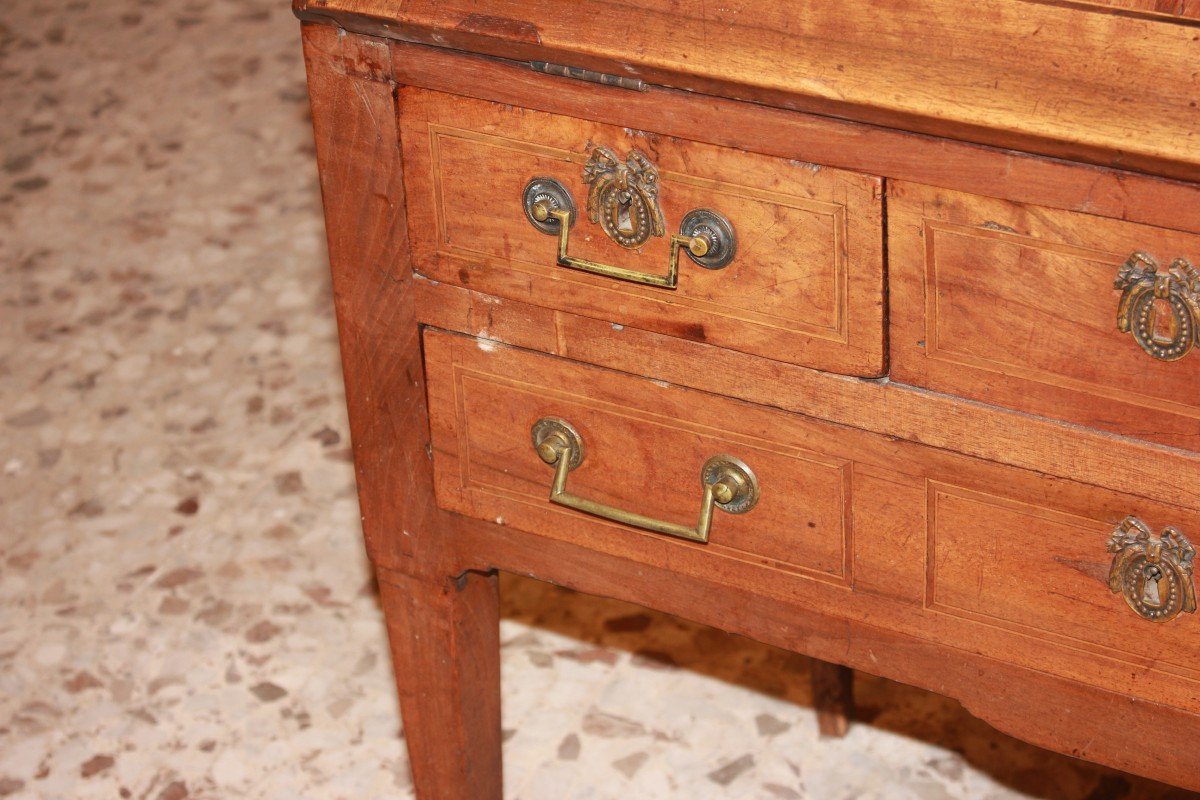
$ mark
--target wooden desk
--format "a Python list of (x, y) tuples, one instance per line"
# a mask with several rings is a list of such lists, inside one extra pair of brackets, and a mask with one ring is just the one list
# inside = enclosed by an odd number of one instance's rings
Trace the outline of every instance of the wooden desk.
[(1200, 14), (1188, 2), (765, 3), (749, 11), (688, 2), (494, 3), (300, 0), (365, 537), (380, 578), (417, 791), (428, 799), (501, 796), (496, 570), (505, 570), (660, 609), (823, 659), (821, 696), (845, 704), (846, 666), (949, 694), (1000, 729), (1054, 750), (1200, 790), (1200, 639), (1188, 538), (1200, 529), (1200, 353), (1191, 352), (1200, 324), (1200, 73)]

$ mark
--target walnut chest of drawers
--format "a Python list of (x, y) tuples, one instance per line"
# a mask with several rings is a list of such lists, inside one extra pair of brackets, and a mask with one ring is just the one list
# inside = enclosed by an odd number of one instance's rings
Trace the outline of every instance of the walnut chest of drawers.
[(856, 669), (946, 693), (1001, 729), (1053, 750), (1200, 790), (1200, 638), (1189, 540), (1200, 528), (1200, 271), (1200, 8), (1190, 1), (894, 0), (713, 5), (690, 0), (626, 2), (299, 0), (366, 544), (382, 587), (417, 793), (423, 798), (497, 798), (501, 792), (496, 571), (505, 570), (649, 606)]

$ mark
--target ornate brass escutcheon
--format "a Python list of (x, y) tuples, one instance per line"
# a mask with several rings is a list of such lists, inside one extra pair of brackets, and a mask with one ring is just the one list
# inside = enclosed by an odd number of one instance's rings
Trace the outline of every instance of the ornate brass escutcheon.
[(584, 167), (583, 180), (590, 185), (587, 207), (589, 219), (594, 223), (598, 223), (608, 237), (622, 246), (631, 249), (641, 247), (652, 236), (662, 237), (665, 227), (659, 201), (659, 173), (645, 154), (638, 150), (633, 150), (624, 162), (620, 161), (613, 150), (605, 147), (597, 147)]
[(746, 464), (733, 456), (718, 455), (708, 459), (702, 467), (700, 477), (703, 494), (698, 522), (692, 527), (664, 521), (590, 500), (568, 492), (566, 485), (569, 472), (577, 468), (584, 460), (583, 437), (568, 423), (556, 417), (544, 417), (535, 423), (531, 431), (532, 443), (540, 459), (556, 468), (549, 499), (553, 503), (626, 525), (702, 543), (708, 542), (714, 507), (733, 514), (747, 513), (759, 500), (759, 487), (756, 477)]
[[(617, 279), (667, 289), (676, 289), (678, 282), (679, 255), (681, 250), (697, 265), (714, 270), (721, 269), (731, 262), (737, 250), (736, 234), (730, 221), (720, 213), (709, 209), (693, 209), (683, 216), (678, 234), (671, 235), (667, 273), (661, 275), (590, 261), (569, 254), (569, 235), (577, 217), (575, 204), (570, 193), (560, 181), (547, 177), (535, 177), (526, 184), (522, 197), (525, 214), (530, 223), (541, 232), (558, 237), (557, 265)], [(587, 204), (588, 218), (600, 227), (611, 240), (628, 249), (640, 248), (653, 238), (663, 236), (666, 228), (659, 200), (660, 180), (658, 171), (644, 154), (635, 150), (622, 162), (610, 148), (600, 147), (594, 150), (583, 171), (583, 181), (590, 186)]]
[(1193, 578), (1195, 550), (1184, 535), (1174, 527), (1167, 527), (1160, 537), (1155, 537), (1148, 526), (1138, 518), (1129, 516), (1115, 529), (1108, 543), (1108, 550), (1115, 554), (1109, 574), (1109, 587), (1115, 593), (1120, 592), (1131, 609), (1147, 620), (1165, 623), (1182, 613), (1194, 613), (1197, 607)]
[(1118, 311), (1117, 326), (1120, 331), (1131, 333), (1138, 344), (1149, 355), (1164, 361), (1178, 360), (1189, 352), (1200, 335), (1196, 327), (1200, 324), (1200, 273), (1186, 260), (1178, 257), (1164, 273), (1159, 273), (1157, 261), (1141, 251), (1132, 254), (1120, 269), (1114, 285), (1123, 292)]

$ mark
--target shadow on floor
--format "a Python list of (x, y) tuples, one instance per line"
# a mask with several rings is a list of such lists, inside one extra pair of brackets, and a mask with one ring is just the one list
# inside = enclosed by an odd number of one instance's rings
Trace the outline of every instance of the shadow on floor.
[[(582, 594), (557, 586), (506, 574), (501, 579), (501, 616), (578, 640), (590, 648), (628, 653), (635, 663), (651, 668), (684, 669), (811, 709), (810, 658), (631, 604)], [(1042, 800), (1200, 800), (1200, 794), (1178, 789), (1038, 748), (1000, 732), (968, 713), (958, 702), (924, 690), (861, 673), (855, 673), (856, 716), (853, 725), (865, 724), (959, 754), (970, 766), (1010, 788)], [(952, 758), (943, 768), (962, 769)]]

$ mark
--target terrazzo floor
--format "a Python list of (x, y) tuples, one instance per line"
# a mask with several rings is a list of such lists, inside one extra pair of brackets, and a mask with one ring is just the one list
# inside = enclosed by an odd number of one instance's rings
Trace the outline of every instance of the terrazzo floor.
[[(284, 0), (5, 0), (0, 18), (0, 798), (403, 798), (410, 786), (380, 612), (360, 541), (297, 24)], [(1196, 797), (1036, 749), (999, 734), (943, 698), (867, 676), (856, 678), (861, 720), (843, 740), (819, 740), (808, 698), (808, 660), (665, 616), (523, 580), (504, 579), (502, 623), (506, 786), (510, 798), (672, 798), (1092, 800)]]

